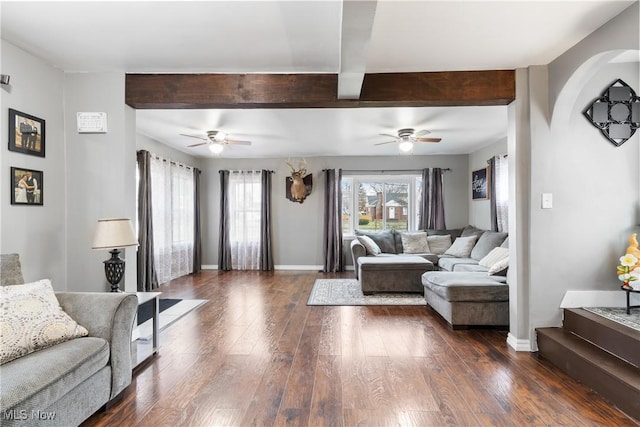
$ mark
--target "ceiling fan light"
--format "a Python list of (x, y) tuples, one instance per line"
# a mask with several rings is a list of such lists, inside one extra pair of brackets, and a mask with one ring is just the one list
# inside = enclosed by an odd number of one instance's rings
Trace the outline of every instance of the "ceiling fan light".
[(219, 130), (215, 136), (215, 140), (218, 141), (224, 141), (227, 139), (228, 135), (227, 133)]
[(399, 146), (400, 151), (404, 153), (408, 153), (412, 151), (414, 146), (412, 142), (408, 141), (404, 141), (400, 143)]
[(209, 149), (211, 152), (215, 154), (219, 154), (223, 151), (224, 147), (222, 144), (218, 143), (211, 143), (213, 144), (209, 144)]

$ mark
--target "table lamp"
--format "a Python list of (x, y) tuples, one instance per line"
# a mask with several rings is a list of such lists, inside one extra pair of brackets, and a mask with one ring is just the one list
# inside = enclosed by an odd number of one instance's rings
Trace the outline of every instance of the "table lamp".
[(119, 248), (133, 246), (137, 246), (138, 242), (130, 219), (99, 219), (94, 237), (92, 249), (110, 249), (111, 258), (104, 262), (106, 278), (111, 285), (111, 292), (119, 292), (119, 283), (124, 275), (125, 267), (125, 261), (119, 257), (120, 252)]

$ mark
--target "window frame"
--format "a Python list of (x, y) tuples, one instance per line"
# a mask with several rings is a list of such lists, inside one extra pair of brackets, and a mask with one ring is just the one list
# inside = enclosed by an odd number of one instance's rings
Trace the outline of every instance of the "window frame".
[[(383, 203), (387, 203), (386, 196), (386, 184), (408, 184), (407, 207), (407, 230), (412, 231), (416, 229), (418, 222), (418, 205), (417, 200), (419, 196), (418, 185), (421, 185), (422, 177), (421, 173), (381, 174), (343, 174), (342, 181), (346, 180), (350, 180), (351, 196), (349, 202), (348, 211), (350, 212), (349, 225), (349, 229), (345, 230), (343, 221), (342, 224), (343, 237), (350, 238), (355, 237), (355, 230), (359, 228), (358, 191), (361, 183), (381, 183), (385, 186), (383, 190)], [(382, 230), (389, 230), (387, 214), (386, 209), (383, 209)], [(343, 182), (340, 183), (341, 189), (343, 188)], [(343, 212), (345, 207), (343, 197)]]

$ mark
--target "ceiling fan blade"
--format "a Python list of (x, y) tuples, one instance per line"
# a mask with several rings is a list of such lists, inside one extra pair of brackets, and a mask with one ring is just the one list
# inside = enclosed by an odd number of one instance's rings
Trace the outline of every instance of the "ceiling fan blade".
[(418, 142), (436, 143), (441, 141), (442, 138), (416, 138), (415, 141)]
[(204, 143), (199, 143), (187, 146), (188, 148), (193, 147), (201, 146), (203, 145), (207, 145), (211, 143), (209, 142), (202, 142)]
[(205, 141), (209, 141), (209, 139), (205, 137), (196, 135), (183, 134), (179, 134), (182, 136), (186, 136), (188, 137), (200, 139)]
[(393, 138), (398, 138), (398, 136), (397, 135), (393, 135), (385, 133), (382, 133), (378, 135), (385, 136)]
[(430, 134), (432, 132), (429, 130), (424, 129), (416, 132), (415, 135), (417, 137), (422, 137), (422, 136)]
[(375, 146), (382, 145), (383, 145), (396, 142), (395, 139), (394, 141), (390, 141), (379, 143), (374, 144)]
[(251, 141), (235, 140), (229, 140), (229, 139), (225, 141), (227, 144), (236, 145), (247, 145), (245, 146), (251, 145)]

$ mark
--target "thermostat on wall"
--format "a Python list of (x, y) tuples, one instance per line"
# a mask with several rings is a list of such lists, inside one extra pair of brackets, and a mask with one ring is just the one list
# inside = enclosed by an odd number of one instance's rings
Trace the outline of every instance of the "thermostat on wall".
[(107, 116), (106, 112), (77, 112), (77, 129), (78, 133), (107, 133)]

